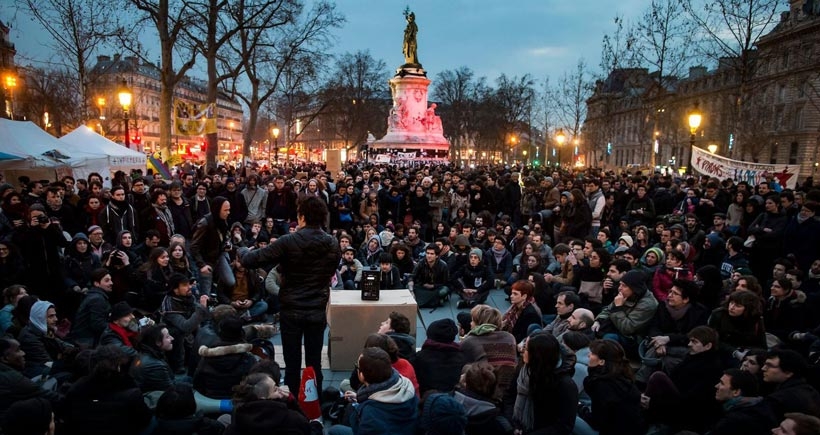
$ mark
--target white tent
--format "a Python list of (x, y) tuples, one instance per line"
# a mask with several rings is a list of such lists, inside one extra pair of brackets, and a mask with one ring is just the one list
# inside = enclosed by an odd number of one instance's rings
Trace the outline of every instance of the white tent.
[(70, 157), (67, 162), (73, 169), (74, 177), (79, 178), (86, 178), (90, 173), (95, 172), (99, 173), (103, 176), (105, 185), (110, 187), (110, 180), (115, 172), (120, 170), (128, 174), (133, 169), (146, 169), (146, 155), (138, 151), (132, 150), (116, 143), (100, 135), (86, 126), (81, 126), (60, 138), (59, 142), (63, 143)]
[(47, 168), (56, 168), (67, 165), (62, 161), (72, 156), (66, 150), (66, 145), (30, 121), (16, 121), (0, 118), (0, 153), (4, 154), (4, 159), (0, 160), (0, 170), (27, 170)]

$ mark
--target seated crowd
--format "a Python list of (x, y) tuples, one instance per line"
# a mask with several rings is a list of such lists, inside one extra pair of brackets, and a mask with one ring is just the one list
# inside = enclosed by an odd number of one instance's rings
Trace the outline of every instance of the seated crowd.
[[(324, 433), (333, 434), (629, 434), (693, 432), (707, 434), (820, 433), (820, 190), (810, 182), (788, 190), (771, 176), (752, 184), (727, 180), (589, 172), (546, 174), (537, 169), (496, 167), (465, 171), (446, 166), (411, 168), (349, 164), (335, 175), (311, 164), (266, 170), (181, 168), (173, 181), (118, 173), (108, 181), (96, 173), (81, 181), (67, 175), (57, 182), (19, 180), (22, 185), (0, 184), (0, 393), (0, 435), (89, 433), (178, 434)], [(316, 196), (329, 212), (323, 228), (338, 241), (342, 257), (328, 288), (358, 291), (368, 270), (377, 272), (382, 290), (410, 288), (420, 309), (455, 306), (458, 315), (429, 323), (425, 341), (417, 346), (407, 317), (394, 312), (367, 337), (350, 379), (321, 393), (321, 419), (300, 404), (291, 382), (283, 386), (270, 339), (276, 333), (283, 271), (279, 267), (243, 268), (242, 251), (263, 248), (299, 230), (296, 205)], [(510, 306), (503, 312), (492, 306), (494, 292)]]

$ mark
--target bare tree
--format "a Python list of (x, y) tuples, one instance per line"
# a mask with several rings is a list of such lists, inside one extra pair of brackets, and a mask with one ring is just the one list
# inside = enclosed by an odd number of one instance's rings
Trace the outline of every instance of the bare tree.
[[(684, 0), (682, 4), (689, 16), (697, 25), (703, 38), (699, 47), (703, 54), (715, 61), (728, 66), (734, 71), (738, 85), (738, 89), (735, 95), (735, 126), (734, 131), (740, 133), (747, 122), (745, 116), (753, 111), (746, 108), (748, 98), (755, 93), (753, 82), (755, 74), (755, 66), (760, 60), (756, 58), (755, 46), (758, 40), (768, 32), (777, 21), (777, 9), (781, 4), (781, 0), (707, 0), (705, 6), (701, 0)], [(734, 145), (741, 157), (749, 151), (746, 145), (740, 140)]]
[(102, 7), (96, 0), (17, 0), (18, 5), (23, 8), (43, 27), (50, 37), (48, 45), (57, 55), (54, 59), (65, 59), (65, 72), (70, 72), (73, 79), (65, 83), (70, 91), (77, 94), (76, 102), (84, 117), (88, 117), (87, 109), (88, 97), (87, 93), (89, 62), (97, 50), (115, 34), (119, 17), (119, 9), (112, 7)]
[[(137, 9), (139, 14), (135, 25), (128, 28), (121, 28), (119, 34), (123, 47), (134, 55), (147, 62), (146, 54), (140, 45), (132, 42), (149, 26), (156, 31), (160, 44), (160, 63), (159, 67), (160, 83), (159, 119), (160, 125), (160, 145), (163, 159), (167, 160), (171, 157), (170, 149), (172, 133), (172, 117), (174, 90), (179, 83), (184, 80), (188, 71), (196, 64), (197, 52), (185, 40), (185, 30), (192, 25), (195, 17), (189, 3), (167, 0), (125, 0), (124, 6)], [(181, 57), (180, 63), (175, 62), (176, 55)]]
[(477, 141), (478, 127), (478, 112), (482, 95), (486, 94), (487, 86), (484, 78), (476, 78), (474, 72), (467, 67), (461, 67), (455, 70), (446, 70), (439, 73), (433, 83), (432, 96), (439, 104), (438, 111), (441, 116), (445, 137), (447, 137), (453, 149), (461, 154)]
[[(76, 77), (73, 72), (65, 69), (54, 69), (26, 68), (26, 82), (25, 95), (20, 100), (19, 113), (32, 120), (44, 129), (53, 131), (58, 137), (74, 127), (83, 123), (87, 115), (81, 110), (82, 106), (79, 94), (75, 92)], [(46, 124), (45, 112), (49, 114), (48, 119), (50, 126)]]
[[(257, 128), (259, 114), (263, 107), (273, 101), (270, 119), (285, 119), (285, 141), (293, 138), (293, 121), (302, 106), (301, 97), (313, 93), (317, 87), (317, 78), (328, 55), (324, 52), (330, 45), (330, 30), (340, 26), (345, 19), (337, 13), (334, 4), (323, 1), (314, 4), (311, 10), (306, 11), (300, 3), (285, 3), (277, 13), (276, 20), (262, 21), (268, 17), (260, 15), (241, 28), (235, 37), (227, 41), (227, 55), (220, 54), (221, 70), (233, 71), (234, 75), (231, 79), (231, 91), (248, 107), (248, 120), (243, 138), (243, 155), (247, 157)], [(242, 18), (235, 18), (234, 22), (241, 22)]]
[[(558, 127), (563, 129), (566, 135), (568, 147), (574, 147), (576, 143), (580, 145), (580, 139), (581, 129), (587, 115), (586, 101), (591, 97), (593, 88), (590, 82), (590, 75), (584, 60), (580, 58), (574, 71), (563, 75), (552, 92), (552, 105), (556, 118)], [(602, 144), (593, 143), (589, 140), (585, 140), (585, 146), (593, 152), (594, 156)], [(563, 162), (560, 157), (563, 152), (559, 147), (559, 160)]]
[(346, 53), (339, 58), (331, 75), (332, 78), (325, 89), (324, 98), (328, 102), (326, 110), (334, 120), (333, 124), (335, 136), (342, 140), (346, 147), (363, 143), (366, 139), (368, 131), (384, 131), (390, 104), (385, 90), (388, 74), (385, 61), (374, 59), (368, 51), (360, 51), (353, 53)]
[(632, 30), (630, 39), (634, 42), (634, 50), (641, 64), (648, 67), (652, 73), (653, 82), (643, 95), (643, 105), (651, 121), (652, 131), (642, 133), (650, 137), (646, 141), (649, 145), (648, 149), (641, 148), (649, 155), (648, 161), (652, 169), (656, 166), (655, 140), (661, 141), (660, 121), (666, 110), (664, 103), (670, 87), (683, 72), (688, 62), (691, 62), (692, 35), (696, 27), (685, 13), (684, 6), (677, 0), (651, 0), (650, 4)]

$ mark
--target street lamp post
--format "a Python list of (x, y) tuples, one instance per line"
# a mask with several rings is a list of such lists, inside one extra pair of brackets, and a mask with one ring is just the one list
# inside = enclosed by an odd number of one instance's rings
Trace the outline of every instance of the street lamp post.
[(559, 128), (556, 133), (556, 135), (555, 139), (559, 146), (558, 145), (557, 154), (558, 154), (557, 159), (559, 168), (560, 168), (562, 163), (561, 160), (561, 156), (562, 146), (566, 140), (566, 138), (565, 133), (564, 133), (562, 128)]
[(690, 153), (692, 148), (694, 148), (696, 137), (696, 133), (701, 123), (702, 119), (702, 115), (698, 109), (698, 105), (696, 102), (693, 109), (690, 113), (688, 117), (688, 122), (690, 130)]
[(132, 94), (125, 79), (123, 79), (118, 94), (118, 99), (123, 110), (124, 132), (125, 139), (124, 142), (126, 148), (130, 148), (129, 125), (129, 116), (128, 118), (129, 111), (132, 101)]
[[(273, 145), (275, 150), (275, 162), (278, 163), (278, 156), (279, 152), (278, 143), (278, 137), (280, 133), (280, 130), (276, 124), (274, 124), (274, 126), (271, 130), (272, 135), (274, 139)], [(270, 148), (269, 151), (268, 156), (269, 162), (270, 160)], [(273, 166), (272, 162), (270, 166)]]

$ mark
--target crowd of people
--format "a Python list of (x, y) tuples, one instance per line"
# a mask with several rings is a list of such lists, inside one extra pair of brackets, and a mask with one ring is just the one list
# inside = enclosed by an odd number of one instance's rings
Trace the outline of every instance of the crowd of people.
[[(497, 166), (466, 170), (443, 164), (411, 168), (350, 163), (334, 174), (317, 165), (204, 169), (186, 165), (169, 181), (150, 175), (117, 173), (109, 181), (98, 173), (82, 179), (0, 181), (0, 283), (4, 293), (0, 319), (0, 427), (3, 434), (85, 433), (182, 434), (318, 433), (341, 434), (628, 434), (693, 432), (714, 434), (820, 434), (820, 188), (810, 180), (789, 188), (770, 175), (753, 184), (703, 177), (587, 171), (578, 172)], [(419, 307), (434, 310), (453, 301), (459, 315), (428, 324), (426, 341), (417, 347), (406, 317), (394, 312), (365, 342), (350, 380), (322, 395), (323, 419), (309, 419), (297, 402), (303, 366), (313, 368), (319, 390), (323, 385), (321, 358), (330, 289), (359, 290), (367, 270), (377, 271), (381, 289), (410, 288)], [(271, 334), (281, 334), (284, 379), (272, 357)], [(506, 296), (511, 306), (504, 313), (486, 303), (492, 291)]]

